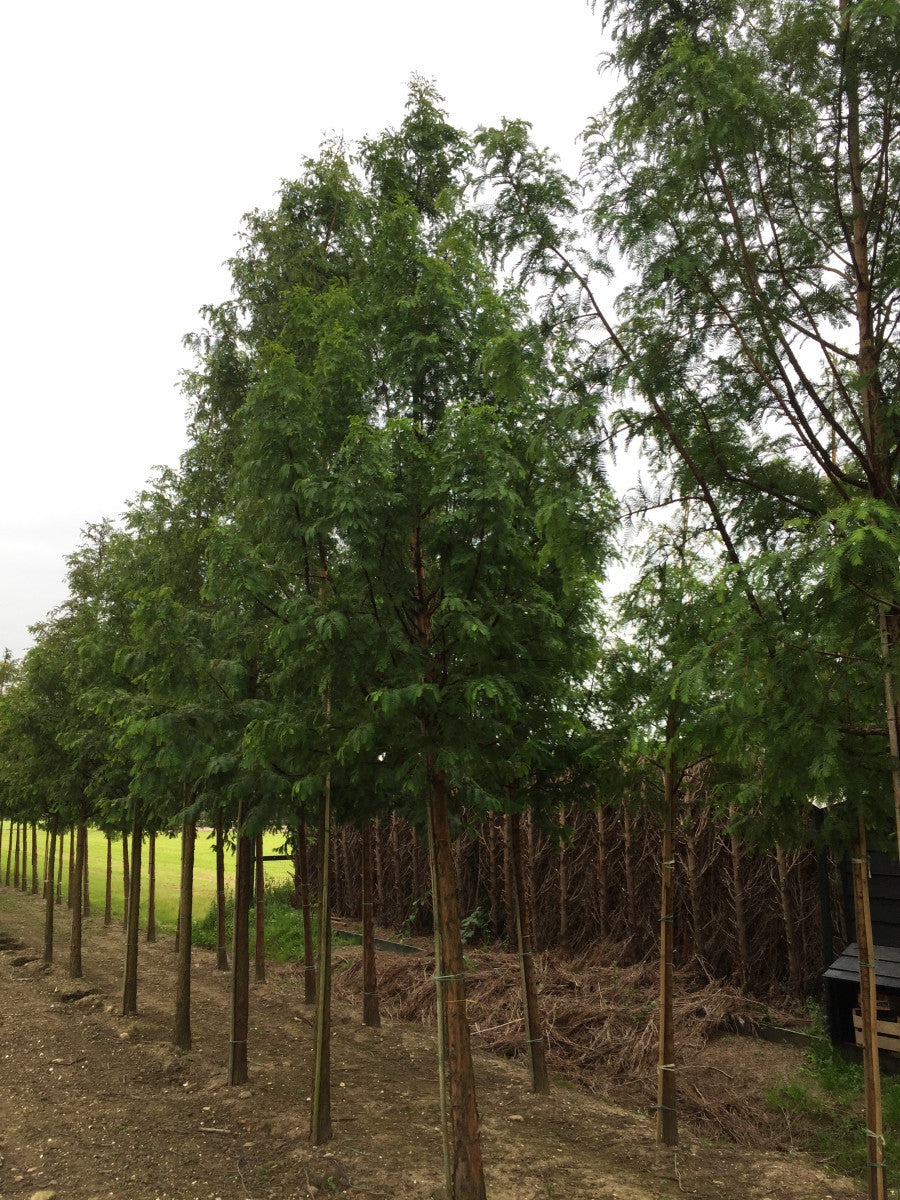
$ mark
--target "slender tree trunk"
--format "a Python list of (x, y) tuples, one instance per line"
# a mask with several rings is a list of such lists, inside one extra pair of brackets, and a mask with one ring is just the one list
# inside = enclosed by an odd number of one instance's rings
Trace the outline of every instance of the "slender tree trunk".
[(21, 823), (17, 822), (15, 828), (15, 842), (13, 872), (13, 888), (18, 890), (20, 883), (20, 855)]
[(372, 846), (372, 823), (367, 821), (362, 832), (362, 923), (363, 945), (363, 1021), (366, 1026), (380, 1027), (381, 1023), (380, 1017), (375, 952), (373, 898)]
[(671, 768), (668, 764), (664, 774), (664, 825), (662, 833), (661, 893), (660, 906), (660, 1012), (657, 1120), (656, 1124), (657, 1140), (667, 1145), (678, 1145), (678, 1132), (676, 1102), (677, 1094), (674, 1059), (675, 1051), (673, 996), (674, 986), (674, 871), (675, 865), (674, 840), (676, 789)]
[[(453, 1159), (448, 1108), (447, 1065), (448, 1058), (447, 1003), (446, 992), (441, 980), (436, 980), (437, 1063), (438, 1069), (439, 1106), (445, 1186), (445, 1200), (453, 1200)], [(437, 920), (436, 901), (438, 891), (432, 823), (429, 815), (427, 826), (427, 841), (432, 900), (434, 915), (432, 920), (435, 951), (435, 975), (439, 977), (444, 959), (441, 937), (441, 923)]]
[(143, 829), (140, 822), (139, 805), (135, 802), (132, 832), (131, 859), (129, 877), (129, 889), (127, 907), (125, 972), (123, 987), (123, 1015), (137, 1015), (138, 956), (142, 849)]
[(38, 892), (39, 879), (38, 864), (38, 843), (37, 826), (34, 822), (32, 825), (32, 859), (31, 863), (32, 869), (31, 894), (36, 895)]
[(383, 881), (383, 871), (381, 841), (381, 824), (379, 818), (374, 818), (373, 837), (374, 859), (376, 886), (376, 897), (381, 920), (385, 921), (383, 916), (385, 900)]
[(71, 909), (73, 905), (73, 890), (75, 870), (75, 854), (77, 843), (77, 829), (73, 826), (70, 832), (69, 843), (68, 877), (66, 906)]
[(877, 1012), (874, 944), (872, 934), (868, 878), (869, 872), (865, 823), (860, 817), (855, 851), (852, 861), (855, 917), (859, 962), (860, 986), (860, 1008), (862, 1016), (862, 1027), (867, 1147), (867, 1179), (869, 1200), (885, 1200), (887, 1192), (884, 1163), (884, 1148), (879, 1056), (877, 1042)]
[(780, 844), (776, 844), (776, 858), (780, 901), (789, 968), (790, 988), (794, 995), (799, 996), (801, 991), (802, 973), (796, 938), (796, 925), (790, 893), (788, 868), (784, 849)]
[(91, 911), (90, 890), (89, 851), (89, 832), (86, 825), (84, 835), (83, 859), (82, 880), (82, 894), (83, 912), (85, 916), (89, 916)]
[(509, 812), (507, 818), (516, 901), (516, 920), (518, 947), (520, 961), (525, 1035), (529, 1058), (533, 1091), (548, 1095), (550, 1090), (546, 1061), (546, 1048), (534, 969), (534, 954), (531, 930), (531, 908), (523, 866), (519, 813)]
[(130, 880), (129, 851), (127, 834), (123, 831), (122, 840), (123, 876), (123, 927), (127, 932), (128, 924), (128, 914), (129, 898), (131, 893)]
[(249, 911), (252, 892), (253, 870), (253, 843), (244, 830), (248, 809), (247, 800), (241, 799), (237, 820), (237, 842), (235, 868), (232, 970), (231, 1031), (229, 1058), (229, 1084), (233, 1086), (246, 1082), (248, 1075), (247, 1041), (249, 1026)]
[(215, 846), (216, 880), (217, 945), (217, 970), (228, 971), (226, 907), (224, 846), (224, 824), (223, 811), (219, 807), (216, 818), (216, 841)]
[[(748, 987), (750, 973), (750, 959), (745, 894), (741, 874), (741, 861), (740, 844), (736, 835), (733, 832), (729, 834), (736, 942), (737, 946), (737, 961), (739, 981), (742, 988)], [(730, 810), (730, 817), (734, 819), (735, 809), (733, 805)]]
[(266, 981), (265, 950), (265, 884), (263, 854), (263, 837), (260, 833), (256, 838), (255, 845), (256, 868), (255, 885), (255, 981), (261, 983)]
[(638, 934), (638, 928), (636, 910), (636, 893), (634, 872), (632, 826), (631, 812), (626, 803), (623, 813), (623, 829), (626, 899), (626, 919), (629, 938), (635, 938)]
[(700, 885), (697, 858), (697, 825), (688, 818), (687, 824), (685, 861), (690, 905), (694, 955), (702, 963), (706, 956), (706, 948), (703, 925), (703, 916), (700, 897)]
[(182, 845), (179, 911), (182, 915), (182, 928), (176, 970), (176, 988), (173, 1043), (182, 1050), (189, 1051), (192, 1044), (191, 1021), (191, 971), (193, 882), (196, 830), (196, 821), (185, 821), (182, 828)]
[(596, 860), (598, 903), (599, 931), (601, 941), (605, 941), (609, 936), (609, 890), (608, 847), (605, 811), (602, 803), (598, 808), (596, 815), (598, 843)]
[(21, 826), (22, 841), (21, 850), (21, 871), (20, 884), (22, 892), (27, 894), (29, 889), (28, 882), (29, 833), (29, 827), (27, 822), (23, 822)]
[(72, 912), (71, 925), (69, 968), (69, 977), (74, 978), (81, 978), (83, 973), (82, 967), (83, 879), (86, 836), (86, 822), (83, 812), (79, 817), (74, 836), (76, 852), (72, 878), (71, 907)]
[(56, 903), (61, 905), (62, 901), (62, 881), (64, 857), (65, 837), (65, 828), (59, 832), (57, 851), (57, 858), (58, 860), (56, 872), (57, 876), (56, 881)]
[(47, 883), (47, 870), (49, 847), (49, 826), (45, 830), (45, 836), (43, 852), (42, 890), (41, 895), (45, 898)]
[(55, 875), (55, 860), (59, 819), (58, 813), (54, 813), (51, 819), (50, 827), (49, 858), (48, 863), (49, 869), (44, 881), (45, 911), (43, 962), (44, 966), (48, 967), (53, 963), (54, 943)]
[(304, 939), (304, 1003), (311, 1005), (316, 1003), (317, 990), (316, 981), (315, 949), (313, 939), (310, 893), (308, 843), (305, 818), (301, 815), (298, 821), (297, 833), (298, 849), (298, 861), (300, 884), (300, 897)]
[[(559, 942), (565, 944), (568, 939), (568, 894), (567, 861), (566, 857), (567, 845), (561, 831), (559, 846)], [(565, 809), (561, 808), (558, 814), (558, 822), (562, 832), (565, 828), (566, 815)]]
[(148, 904), (146, 934), (146, 941), (151, 944), (156, 942), (155, 898), (156, 888), (156, 831), (151, 831), (148, 838)]
[(2, 851), (3, 841), (4, 825), (4, 821), (2, 817), (0, 817), (0, 868), (2, 868)]
[(319, 884), (316, 1021), (314, 1039), (314, 1065), (310, 1135), (312, 1143), (320, 1146), (332, 1138), (330, 1088), (331, 990), (331, 899), (330, 895), (331, 783), (328, 775), (319, 804), (318, 839), (318, 880)]
[(447, 1066), (452, 1153), (451, 1171), (453, 1200), (485, 1200), (485, 1189), (473, 1066), (471, 1053), (456, 883), (453, 874), (452, 846), (447, 803), (446, 779), (443, 773), (429, 768), (429, 817), (432, 839), (436, 888), (434, 899), (435, 918), (440, 927), (441, 958), (436, 979), (445, 992), (447, 1032)]
[(106, 835), (107, 851), (106, 878), (105, 894), (104, 925), (109, 926), (112, 922), (112, 837), (108, 834)]

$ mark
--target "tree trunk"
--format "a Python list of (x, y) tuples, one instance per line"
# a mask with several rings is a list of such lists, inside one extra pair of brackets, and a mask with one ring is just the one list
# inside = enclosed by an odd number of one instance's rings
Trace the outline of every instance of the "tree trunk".
[(69, 977), (78, 979), (82, 977), (82, 936), (83, 894), (83, 877), (85, 861), (85, 846), (87, 833), (85, 816), (82, 812), (79, 818), (75, 833), (76, 853), (72, 877), (71, 906), (72, 911), (69, 965)]
[(516, 920), (518, 951), (520, 959), (525, 1038), (528, 1051), (533, 1091), (537, 1093), (549, 1094), (550, 1089), (546, 1063), (546, 1049), (534, 970), (534, 954), (531, 930), (531, 907), (523, 868), (520, 823), (519, 813), (509, 812), (507, 818), (516, 901)]
[(123, 873), (123, 927), (127, 932), (128, 924), (128, 913), (129, 899), (131, 891), (130, 882), (129, 852), (127, 835), (123, 830), (122, 841)]
[[(741, 874), (741, 861), (740, 844), (735, 833), (729, 833), (735, 929), (737, 948), (737, 962), (740, 987), (747, 988), (750, 975), (750, 959), (745, 894)], [(733, 820), (735, 813), (735, 807), (731, 805), (730, 816)]]
[(248, 1075), (247, 1041), (249, 1025), (249, 911), (252, 892), (253, 862), (253, 844), (244, 830), (248, 809), (247, 800), (241, 799), (237, 819), (237, 845), (235, 867), (232, 973), (231, 1033), (229, 1057), (229, 1084), (233, 1086), (246, 1082)]
[(57, 851), (57, 857), (58, 861), (56, 875), (56, 903), (62, 904), (62, 881), (64, 857), (65, 837), (65, 828), (59, 832)]
[(801, 991), (802, 973), (796, 938), (796, 926), (789, 888), (789, 879), (787, 862), (783, 847), (776, 843), (776, 858), (780, 901), (787, 953), (789, 967), (790, 989), (795, 996), (799, 996)]
[(7, 854), (5, 877), (5, 885), (9, 886), (10, 882), (11, 862), (13, 843), (13, 836), (14, 822), (10, 821), (8, 831)]
[(602, 805), (598, 809), (596, 815), (598, 846), (596, 860), (599, 928), (600, 941), (605, 941), (609, 936), (609, 885), (607, 832), (604, 809)]
[[(31, 854), (32, 877), (31, 884), (31, 894), (34, 895), (38, 894), (39, 873), (38, 872), (38, 848), (37, 827), (36, 823), (32, 823)], [(85, 911), (89, 911), (89, 904)], [(85, 855), (87, 852), (87, 847), (85, 847)], [(84, 862), (87, 863), (87, 857)], [(85, 866), (85, 871), (87, 870), (87, 866)]]
[(623, 813), (623, 830), (626, 896), (626, 915), (628, 938), (637, 938), (638, 932), (636, 909), (636, 893), (634, 873), (632, 828), (632, 819), (630, 810), (626, 804)]
[(300, 884), (300, 899), (304, 938), (304, 1003), (315, 1004), (317, 992), (316, 981), (315, 951), (313, 940), (310, 894), (308, 843), (305, 818), (301, 815), (298, 820), (297, 833), (297, 847)]
[(868, 879), (869, 871), (865, 823), (860, 816), (856, 846), (852, 861), (855, 917), (859, 964), (865, 1094), (868, 1200), (885, 1200), (887, 1192), (884, 1163), (884, 1148), (879, 1054), (877, 1044), (877, 1011), (874, 944), (872, 934)]
[(685, 861), (690, 905), (694, 955), (701, 964), (706, 956), (706, 950), (700, 894), (700, 885), (696, 846), (699, 823), (690, 820), (697, 813), (695, 808), (689, 815), (687, 820)]
[(372, 843), (372, 822), (367, 822), (362, 831), (362, 924), (363, 946), (363, 1021), (366, 1026), (377, 1027), (381, 1026), (378, 994), (375, 950), (373, 900)]
[(55, 877), (55, 860), (59, 819), (58, 813), (54, 813), (50, 825), (50, 833), (48, 871), (44, 884), (45, 898), (45, 911), (43, 964), (48, 967), (53, 963), (54, 940)]
[(179, 911), (182, 916), (182, 928), (176, 970), (176, 987), (173, 1040), (174, 1045), (188, 1052), (192, 1045), (191, 1022), (191, 971), (193, 882), (196, 830), (196, 821), (185, 821), (182, 827), (182, 846)]
[(227, 951), (226, 904), (224, 852), (224, 824), (223, 811), (219, 807), (216, 818), (216, 839), (215, 846), (216, 880), (217, 946), (217, 969), (221, 971), (229, 970)]
[(447, 1066), (452, 1153), (451, 1169), (452, 1185), (452, 1200), (485, 1200), (485, 1189), (473, 1066), (471, 1052), (464, 978), (464, 965), (453, 863), (445, 775), (429, 766), (429, 816), (436, 888), (434, 898), (435, 919), (440, 928), (441, 956), (436, 981), (445, 993), (447, 1032)]
[(381, 826), (379, 818), (375, 818), (373, 828), (374, 837), (373, 838), (374, 860), (377, 902), (381, 920), (385, 920), (383, 916), (385, 899), (384, 895), (382, 854), (381, 845)]
[(674, 870), (675, 866), (674, 839), (676, 789), (671, 767), (667, 766), (664, 775), (664, 822), (662, 842), (659, 960), (660, 972), (658, 1091), (656, 1132), (658, 1141), (671, 1146), (678, 1145), (678, 1131), (676, 1103), (677, 1094), (674, 1059), (675, 1051), (673, 998), (674, 984), (673, 954), (674, 950)]
[(319, 806), (318, 834), (317, 839), (319, 896), (318, 911), (317, 986), (314, 1061), (310, 1138), (314, 1145), (322, 1145), (332, 1138), (330, 1091), (331, 987), (331, 913), (330, 896), (331, 782), (327, 775)]
[(4, 824), (4, 819), (0, 816), (0, 869), (2, 869), (2, 850), (3, 842)]
[(105, 894), (104, 925), (109, 926), (112, 920), (112, 835), (106, 834), (107, 850), (106, 879)]
[(146, 934), (146, 941), (151, 944), (156, 942), (155, 900), (156, 884), (156, 831), (151, 831), (148, 840), (148, 904)]
[(139, 807), (135, 800), (132, 833), (131, 858), (129, 877), (129, 889), (127, 905), (125, 974), (123, 988), (123, 1016), (137, 1015), (138, 957), (142, 846), (143, 831), (140, 821)]
[(259, 983), (265, 982), (266, 978), (265, 953), (265, 882), (263, 856), (263, 835), (259, 834), (256, 838), (255, 845), (256, 868), (255, 883), (255, 981)]
[(75, 869), (75, 853), (78, 839), (77, 834), (77, 828), (73, 826), (70, 832), (69, 845), (68, 875), (67, 894), (67, 907), (72, 908), (73, 904), (73, 889)]
[[(565, 839), (561, 832), (559, 844), (559, 939), (560, 943), (565, 944), (568, 938), (568, 887), (566, 854), (567, 846)], [(558, 814), (558, 822), (562, 832), (565, 828), (566, 812), (562, 807)]]
[(89, 916), (91, 911), (90, 890), (89, 851), (89, 844), (88, 829), (85, 825), (84, 838), (82, 880), (82, 892), (83, 914)]
[(20, 882), (20, 853), (21, 823), (17, 822), (15, 828), (15, 843), (13, 869), (13, 888), (18, 889)]

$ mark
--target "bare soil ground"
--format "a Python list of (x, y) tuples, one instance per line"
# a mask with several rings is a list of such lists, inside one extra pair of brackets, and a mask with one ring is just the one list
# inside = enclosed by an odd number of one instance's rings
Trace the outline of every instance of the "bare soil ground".
[[(56, 966), (41, 968), (42, 907), (35, 898), (2, 889), (0, 907), (0, 1200), (16, 1200), (50, 1188), (63, 1200), (127, 1196), (131, 1200), (304, 1200), (338, 1194), (425, 1200), (443, 1194), (434, 1037), (423, 1025), (386, 1020), (381, 1031), (362, 1027), (357, 1005), (338, 998), (334, 1007), (333, 1082), (335, 1138), (319, 1149), (307, 1140), (312, 1013), (303, 1005), (300, 969), (270, 965), (267, 983), (254, 985), (251, 1000), (250, 1083), (239, 1089), (227, 1086), (229, 980), (208, 951), (195, 952), (193, 983), (194, 1050), (181, 1054), (170, 1046), (174, 981), (173, 941), (140, 946), (139, 1018), (119, 1017), (123, 932), (94, 918), (85, 923), (84, 979), (69, 980), (66, 910), (58, 911)], [(550, 1098), (531, 1095), (522, 1063), (479, 1051), (476, 1066), (489, 1200), (654, 1200), (684, 1195), (711, 1200), (834, 1200), (863, 1194), (855, 1181), (830, 1176), (803, 1155), (760, 1151), (686, 1136), (677, 1152), (656, 1147), (651, 1119), (557, 1080)], [(742, 1080), (745, 1097), (768, 1087), (801, 1051), (731, 1037), (703, 1049), (709, 1088), (718, 1075)]]

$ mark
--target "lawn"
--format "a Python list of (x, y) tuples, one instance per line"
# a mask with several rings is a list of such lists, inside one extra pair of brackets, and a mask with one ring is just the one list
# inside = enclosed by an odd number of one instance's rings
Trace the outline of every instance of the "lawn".
[[(156, 920), (158, 932), (175, 931), (179, 894), (181, 846), (180, 836), (158, 835), (156, 841)], [(193, 909), (195, 918), (203, 915), (215, 898), (215, 870), (214, 833), (208, 830), (198, 830), (195, 855)], [(102, 913), (105, 901), (107, 846), (105, 835), (95, 830), (89, 830), (88, 860), (92, 911)], [(120, 838), (112, 844), (112, 907), (113, 919), (124, 917), (122, 854), (122, 846)], [(276, 883), (292, 876), (291, 862), (265, 862), (265, 878), (268, 883)], [(145, 837), (142, 858), (141, 924), (146, 925), (147, 904), (148, 842)], [(274, 854), (280, 852), (284, 836), (276, 833), (264, 837), (264, 854)], [(226, 887), (233, 885), (234, 851), (225, 847)], [(67, 837), (64, 853), (68, 859), (69, 841)]]

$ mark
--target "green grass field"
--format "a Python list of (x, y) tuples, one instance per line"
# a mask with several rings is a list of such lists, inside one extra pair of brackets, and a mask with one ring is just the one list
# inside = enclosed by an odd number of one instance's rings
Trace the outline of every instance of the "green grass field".
[[(180, 836), (170, 837), (158, 835), (156, 841), (156, 921), (158, 933), (174, 932), (177, 919), (181, 848)], [(193, 909), (195, 918), (203, 916), (215, 898), (215, 860), (213, 836), (210, 831), (200, 830), (197, 837), (195, 856)], [(107, 848), (106, 838), (99, 831), (89, 830), (88, 860), (92, 914), (102, 914), (105, 903)], [(120, 839), (112, 844), (112, 915), (122, 920), (124, 913), (123, 890), (122, 846)], [(268, 883), (277, 883), (291, 877), (291, 863), (286, 861), (265, 863), (265, 878)], [(141, 921), (145, 927), (147, 914), (148, 842), (145, 837), (142, 856)], [(283, 839), (280, 834), (269, 834), (264, 837), (264, 854), (272, 854), (279, 852)], [(225, 848), (226, 887), (233, 886), (234, 852)], [(67, 836), (64, 851), (63, 889), (65, 894), (69, 840)]]

